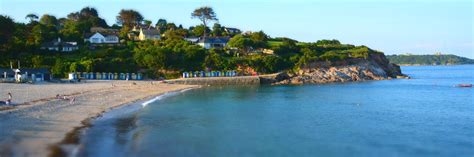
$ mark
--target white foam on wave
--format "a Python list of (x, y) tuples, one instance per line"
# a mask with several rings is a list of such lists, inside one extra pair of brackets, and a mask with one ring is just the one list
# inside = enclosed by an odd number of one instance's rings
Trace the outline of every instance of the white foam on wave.
[(190, 88), (186, 89), (184, 89), (179, 91), (169, 92), (165, 93), (154, 98), (149, 100), (142, 103), (142, 107), (144, 108), (145, 107), (151, 103), (155, 102), (164, 98), (176, 95), (180, 93), (186, 92), (187, 91), (192, 89)]

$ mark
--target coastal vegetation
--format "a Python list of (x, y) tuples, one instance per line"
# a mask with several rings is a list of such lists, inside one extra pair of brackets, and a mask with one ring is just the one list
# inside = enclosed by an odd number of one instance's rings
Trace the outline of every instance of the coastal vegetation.
[(423, 55), (418, 55), (406, 54), (404, 55), (387, 55), (387, 58), (393, 63), (403, 65), (448, 65), (469, 64), (474, 64), (474, 60), (472, 59), (467, 58), (449, 54), (445, 54)]
[[(377, 54), (382, 53), (367, 47), (340, 43), (338, 40), (321, 40), (314, 42), (299, 42), (290, 38), (278, 37), (271, 37), (263, 31), (247, 32), (226, 31), (229, 27), (222, 26), (218, 21), (216, 13), (209, 7), (199, 8), (192, 12), (191, 18), (198, 18), (203, 24), (186, 28), (181, 25), (177, 25), (164, 19), (159, 19), (154, 26), (160, 31), (161, 38), (157, 40), (136, 41), (131, 38), (129, 32), (137, 26), (152, 28), (153, 22), (144, 18), (137, 10), (125, 9), (121, 10), (116, 17), (116, 24), (110, 25), (100, 17), (97, 10), (88, 6), (79, 11), (70, 13), (67, 17), (57, 17), (47, 14), (40, 16), (29, 14), (25, 17), (30, 22), (26, 23), (16, 22), (8, 16), (0, 15), (0, 67), (9, 67), (12, 63), (16, 68), (20, 62), (22, 67), (43, 68), (49, 68), (53, 75), (58, 78), (64, 77), (70, 72), (141, 72), (150, 78), (177, 78), (182, 71), (213, 70), (238, 70), (242, 74), (249, 74), (247, 69), (263, 74), (289, 70), (294, 71), (312, 62), (319, 61), (336, 61), (354, 58), (366, 58), (371, 54)], [(95, 33), (90, 29), (98, 27), (117, 31), (120, 39), (120, 44), (94, 44), (84, 40), (88, 34)], [(208, 37), (206, 36), (230, 38), (227, 45), (221, 48), (213, 48), (207, 49), (186, 39), (194, 37)], [(76, 41), (80, 48), (71, 52), (52, 51), (41, 47), (44, 43), (58, 39), (64, 41)], [(211, 22), (215, 22), (212, 28), (208, 27)]]

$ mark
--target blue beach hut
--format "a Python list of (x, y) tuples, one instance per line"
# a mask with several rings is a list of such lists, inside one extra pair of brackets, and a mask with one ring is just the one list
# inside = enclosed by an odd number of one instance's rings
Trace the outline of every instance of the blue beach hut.
[(105, 72), (102, 72), (101, 76), (102, 74), (102, 79), (107, 80), (108, 80), (108, 76)]
[(186, 78), (190, 77), (189, 76), (189, 73), (187, 72), (183, 72), (183, 76), (181, 77)]
[(101, 80), (102, 78), (102, 74), (98, 72), (96, 72), (95, 76), (96, 74), (96, 79)]
[(137, 74), (137, 79), (140, 80), (144, 79), (142, 78), (142, 74), (140, 73)]
[(111, 80), (115, 77), (114, 76), (113, 73), (108, 73), (108, 79)]
[(125, 78), (125, 74), (124, 73), (120, 73), (119, 75), (119, 79), (122, 80), (126, 79)]

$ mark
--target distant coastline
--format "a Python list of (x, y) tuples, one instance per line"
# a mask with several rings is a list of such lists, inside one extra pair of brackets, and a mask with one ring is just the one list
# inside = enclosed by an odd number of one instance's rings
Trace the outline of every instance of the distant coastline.
[(445, 54), (423, 55), (418, 55), (405, 54), (401, 55), (387, 55), (387, 59), (389, 59), (391, 63), (397, 64), (401, 66), (412, 66), (441, 65), (455, 65), (470, 64), (474, 64), (474, 60), (464, 57), (449, 54)]

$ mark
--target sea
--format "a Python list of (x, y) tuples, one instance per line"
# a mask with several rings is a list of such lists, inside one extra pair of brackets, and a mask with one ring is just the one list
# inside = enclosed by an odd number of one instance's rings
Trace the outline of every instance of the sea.
[(76, 156), (100, 156), (109, 157), (136, 156), (211, 157), (215, 156), (232, 157), (277, 157), (281, 156), (298, 157), (306, 156), (345, 157), (351, 156), (398, 157), (424, 156), (429, 157), (474, 157), (474, 88), (460, 88), (455, 85), (466, 83), (474, 84), (474, 65), (459, 65), (455, 66), (401, 66), (403, 73), (409, 75), (412, 79), (400, 79), (317, 85), (279, 86), (262, 85), (258, 86), (231, 86), (209, 87), (165, 94), (148, 101), (129, 105), (109, 112), (92, 122), (92, 127), (84, 130)]

